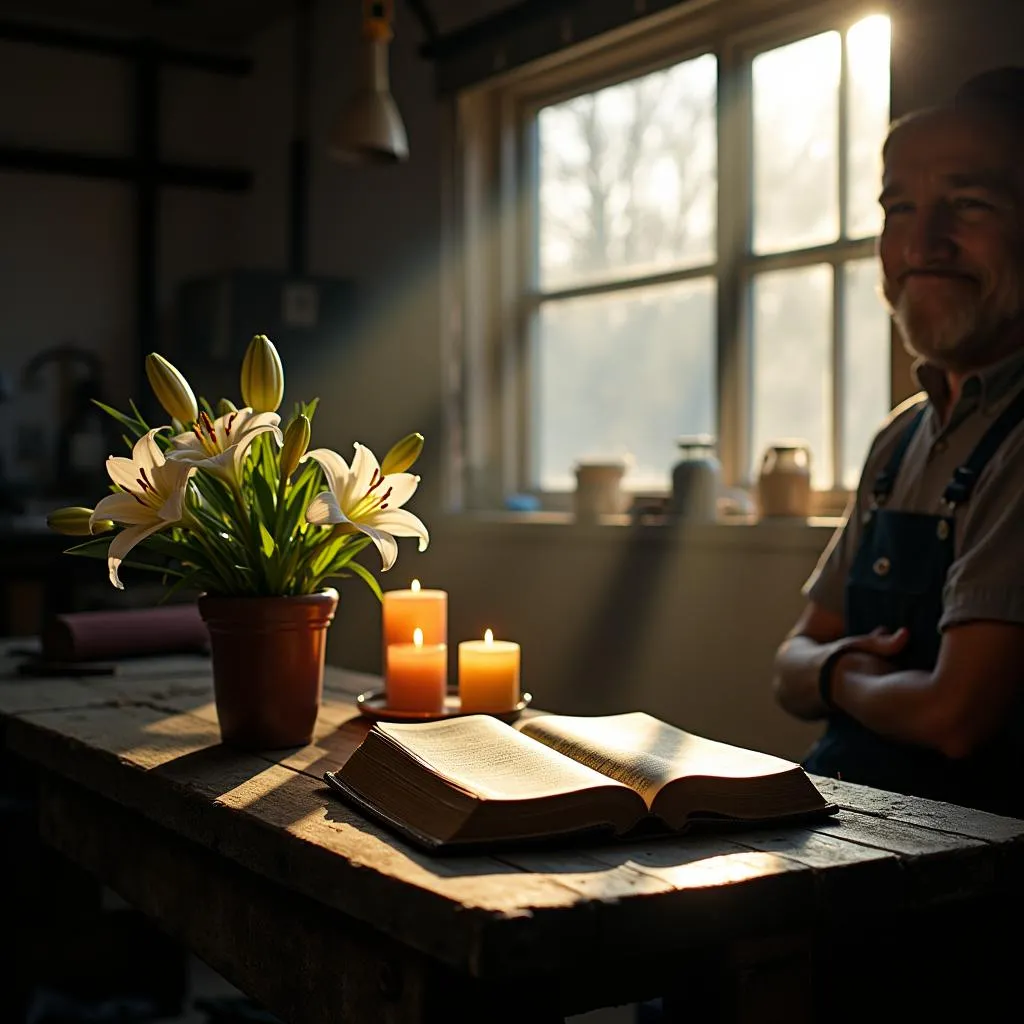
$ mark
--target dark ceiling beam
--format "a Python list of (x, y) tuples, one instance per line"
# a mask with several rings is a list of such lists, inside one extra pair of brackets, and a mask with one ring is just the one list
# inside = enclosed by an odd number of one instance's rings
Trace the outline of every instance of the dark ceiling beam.
[(424, 43), (419, 49), (420, 55), (436, 63), (436, 87), (443, 96), (474, 85), (494, 75), (558, 53), (566, 48), (623, 28), (632, 24), (695, 0), (543, 0), (523, 0), (515, 5)]
[(443, 35), (436, 35), (420, 47), (420, 55), (433, 60), (441, 60), (466, 50), (496, 42), (508, 35), (572, 10), (579, 6), (580, 0), (521, 0), (521, 2), (484, 18), (477, 20)]
[(135, 60), (144, 54), (160, 63), (223, 75), (242, 76), (250, 74), (253, 69), (253, 60), (244, 57), (188, 50), (134, 39), (104, 36), (46, 25), (0, 20), (0, 40), (97, 54)]
[[(0, 145), (0, 170), (53, 174), (98, 179), (136, 181), (140, 174), (140, 162), (133, 157), (69, 152), (10, 145)], [(249, 170), (158, 162), (153, 170), (158, 185), (230, 192), (243, 192), (251, 187), (253, 176)]]

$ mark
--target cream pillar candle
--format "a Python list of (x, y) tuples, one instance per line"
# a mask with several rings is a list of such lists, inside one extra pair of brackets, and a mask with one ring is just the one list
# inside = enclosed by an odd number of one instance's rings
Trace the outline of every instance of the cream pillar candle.
[(520, 702), (520, 645), (510, 641), (494, 641), (492, 631), (488, 628), (482, 641), (461, 641), (458, 648), (458, 682), (462, 713), (509, 711)]
[(391, 643), (386, 648), (385, 689), (388, 710), (431, 712), (443, 712), (447, 685), (447, 646), (443, 643), (425, 643), (421, 628), (415, 628), (412, 643)]

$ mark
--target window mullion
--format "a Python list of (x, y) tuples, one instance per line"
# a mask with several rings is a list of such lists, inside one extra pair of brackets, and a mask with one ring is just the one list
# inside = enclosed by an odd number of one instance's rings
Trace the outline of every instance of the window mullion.
[(531, 161), (533, 151), (529, 118), (525, 118), (512, 97), (504, 95), (501, 110), (501, 179), (503, 183), (498, 237), (501, 284), (499, 293), (500, 313), (501, 434), (500, 445), (501, 488), (504, 495), (521, 489), (527, 476), (530, 445), (530, 401), (531, 322), (523, 297), (533, 284), (531, 252), (535, 243), (535, 229), (531, 219), (531, 204), (524, 198), (531, 194), (535, 176)]
[(717, 403), (718, 446), (724, 481), (731, 486), (746, 481), (749, 455), (751, 388), (750, 379), (750, 345), (746, 299), (750, 288), (743, 270), (744, 257), (749, 248), (752, 198), (752, 80), (750, 63), (730, 47), (724, 47), (719, 55), (718, 98), (718, 187), (717, 210), (718, 236), (717, 343), (718, 388)]
[[(832, 488), (842, 485), (842, 464), (844, 445), (845, 391), (845, 296), (843, 263), (837, 262), (833, 266), (832, 383)], [(838, 137), (837, 141), (839, 228), (839, 237), (842, 242), (847, 239), (848, 223), (847, 211), (848, 201), (849, 95), (849, 75), (846, 34), (841, 34), (840, 57), (840, 76), (838, 92)]]
[(716, 276), (716, 264), (703, 264), (695, 266), (642, 277), (630, 278), (619, 278), (545, 292), (538, 290), (533, 292), (530, 297), (531, 301), (536, 304), (542, 301), (556, 301), (619, 292), (626, 293), (631, 290), (648, 288), (690, 280)]

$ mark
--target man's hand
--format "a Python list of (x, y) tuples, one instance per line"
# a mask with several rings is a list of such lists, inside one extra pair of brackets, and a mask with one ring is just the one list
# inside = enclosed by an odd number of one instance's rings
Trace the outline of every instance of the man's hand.
[(862, 681), (889, 675), (894, 672), (893, 660), (905, 647), (909, 639), (909, 630), (901, 627), (891, 634), (879, 627), (869, 634), (851, 637), (837, 642), (835, 648), (843, 651), (833, 662), (830, 669), (830, 694), (833, 704), (843, 708), (843, 697), (848, 680), (853, 676)]
[(894, 671), (890, 660), (903, 650), (909, 638), (907, 630), (899, 629), (890, 634), (879, 627), (866, 635), (844, 636), (843, 618), (811, 602), (784, 643), (780, 646), (775, 659), (775, 693), (780, 705), (791, 714), (811, 721), (824, 717), (829, 709), (822, 703), (819, 690), (819, 676), (824, 663), (838, 651), (846, 651), (833, 666), (834, 680), (848, 665), (864, 676), (881, 675)]
[(891, 633), (879, 627), (868, 634), (846, 638), (837, 642), (836, 646), (846, 651), (833, 664), (833, 681), (848, 671), (868, 676), (880, 676), (893, 672), (892, 660), (904, 649), (909, 639), (909, 631), (902, 627)]

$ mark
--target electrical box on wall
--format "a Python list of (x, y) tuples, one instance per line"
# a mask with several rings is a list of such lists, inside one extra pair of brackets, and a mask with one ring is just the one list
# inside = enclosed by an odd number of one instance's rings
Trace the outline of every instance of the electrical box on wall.
[(196, 391), (214, 402), (222, 396), (240, 403), (239, 372), (246, 347), (254, 334), (266, 334), (279, 350), (285, 370), (285, 397), (283, 410), (290, 412), (292, 403), (324, 395), (325, 375), (350, 341), (355, 322), (356, 290), (353, 281), (306, 275), (296, 276), (277, 271), (237, 270), (185, 282), (180, 288), (177, 315), (177, 363)]

